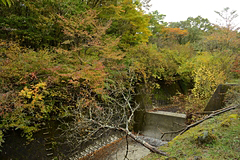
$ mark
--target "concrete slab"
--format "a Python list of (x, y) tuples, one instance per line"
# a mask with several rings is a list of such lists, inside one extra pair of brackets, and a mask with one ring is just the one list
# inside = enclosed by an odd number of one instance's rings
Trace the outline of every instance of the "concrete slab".
[(152, 112), (147, 112), (153, 114), (157, 114), (169, 116), (182, 118), (186, 118), (186, 114), (176, 113), (164, 111), (156, 111)]

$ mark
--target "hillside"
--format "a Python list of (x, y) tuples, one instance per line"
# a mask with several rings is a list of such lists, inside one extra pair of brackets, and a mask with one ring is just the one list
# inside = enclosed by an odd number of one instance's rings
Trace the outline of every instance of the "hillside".
[(224, 159), (240, 159), (240, 118), (239, 116), (240, 112), (240, 108), (236, 109), (210, 119), (205, 121), (197, 126), (192, 128), (186, 132), (182, 135), (176, 137), (168, 144), (159, 148), (160, 150), (165, 151), (169, 154), (169, 158), (158, 155), (151, 153), (142, 160), (176, 159), (180, 160), (182, 159), (195, 160), (202, 159), (206, 160), (219, 159), (219, 160)]

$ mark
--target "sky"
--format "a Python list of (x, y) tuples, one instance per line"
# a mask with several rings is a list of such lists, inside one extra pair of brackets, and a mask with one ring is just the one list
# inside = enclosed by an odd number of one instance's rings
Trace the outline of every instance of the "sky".
[(165, 14), (166, 16), (165, 21), (168, 22), (175, 22), (187, 20), (188, 17), (196, 17), (199, 15), (204, 18), (208, 18), (212, 23), (218, 24), (220, 18), (219, 17), (214, 11), (222, 11), (224, 8), (229, 7), (231, 11), (236, 9), (239, 16), (235, 19), (235, 24), (239, 24), (237, 25), (240, 26), (240, 0), (151, 0), (152, 8), (151, 6), (150, 11), (153, 11), (158, 10), (160, 14)]

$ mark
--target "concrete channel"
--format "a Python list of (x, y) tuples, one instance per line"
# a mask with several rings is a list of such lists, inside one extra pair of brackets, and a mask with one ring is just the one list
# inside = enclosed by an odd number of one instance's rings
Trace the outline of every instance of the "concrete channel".
[[(138, 132), (141, 134), (137, 137), (144, 140), (153, 146), (157, 147), (165, 144), (172, 139), (178, 134), (176, 133), (167, 134), (163, 136), (163, 132), (170, 132), (179, 130), (183, 128), (185, 123), (186, 115), (184, 114), (174, 113), (162, 111), (158, 111), (154, 112), (146, 112), (145, 115), (142, 127), (142, 131)], [(71, 159), (77, 159), (77, 157), (83, 160), (92, 160), (96, 159), (101, 160), (107, 160), (124, 159), (127, 149), (126, 137), (117, 138), (112, 135), (109, 140), (105, 140), (106, 143), (101, 147), (93, 153), (85, 153), (85, 156), (81, 157), (77, 156)], [(150, 153), (150, 151), (138, 143), (129, 138), (128, 139), (128, 160), (139, 160)], [(94, 145), (87, 148), (92, 151), (95, 147)]]

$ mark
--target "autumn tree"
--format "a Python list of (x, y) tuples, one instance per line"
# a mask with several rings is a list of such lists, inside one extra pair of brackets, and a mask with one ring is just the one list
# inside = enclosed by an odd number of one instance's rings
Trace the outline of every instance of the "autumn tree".
[(97, 8), (106, 6), (113, 5), (117, 6), (122, 0), (83, 0), (82, 2), (89, 6), (89, 7), (93, 9), (93, 8)]
[[(1, 85), (0, 89), (1, 99), (0, 107), (1, 117), (5, 119), (1, 124), (6, 130), (12, 127), (23, 129), (30, 138), (33, 132), (37, 130), (41, 121), (59, 118), (70, 113), (69, 109), (76, 105), (76, 102), (79, 97), (85, 98), (86, 105), (97, 100), (97, 99), (108, 93), (104, 92), (104, 84), (107, 77), (106, 66), (114, 64), (114, 60), (120, 60), (123, 55), (115, 47), (119, 40), (113, 40), (106, 37), (104, 39), (105, 32), (108, 27), (100, 24), (96, 19), (96, 11), (89, 11), (73, 18), (65, 18), (59, 15), (59, 24), (64, 24), (63, 29), (66, 39), (62, 45), (62, 48), (57, 48), (52, 51), (45, 50), (35, 51), (22, 47), (15, 43), (1, 40), (1, 56), (0, 63), (2, 70), (0, 74)], [(17, 116), (22, 118), (17, 118)]]
[(235, 10), (230, 11), (230, 9), (229, 7), (225, 7), (221, 12), (217, 11), (215, 11), (221, 18), (221, 19), (218, 25), (219, 26), (217, 30), (219, 30), (218, 34), (222, 34), (223, 35), (218, 38), (216, 39), (220, 40), (219, 38), (221, 37), (222, 41), (223, 41), (230, 47), (237, 48), (235, 49), (239, 48), (240, 44), (240, 40), (238, 34), (238, 30), (240, 29), (237, 25), (235, 21), (238, 16), (237, 11)]
[(221, 12), (215, 11), (222, 19), (220, 23), (215, 25), (215, 28), (210, 36), (206, 36), (205, 43), (207, 48), (211, 50), (217, 49), (218, 50), (224, 50), (229, 49), (235, 51), (233, 52), (238, 51), (238, 49), (240, 45), (240, 40), (238, 34), (238, 29), (234, 23), (235, 18), (238, 16), (235, 10), (233, 11), (229, 11), (231, 10), (227, 7), (222, 11)]

